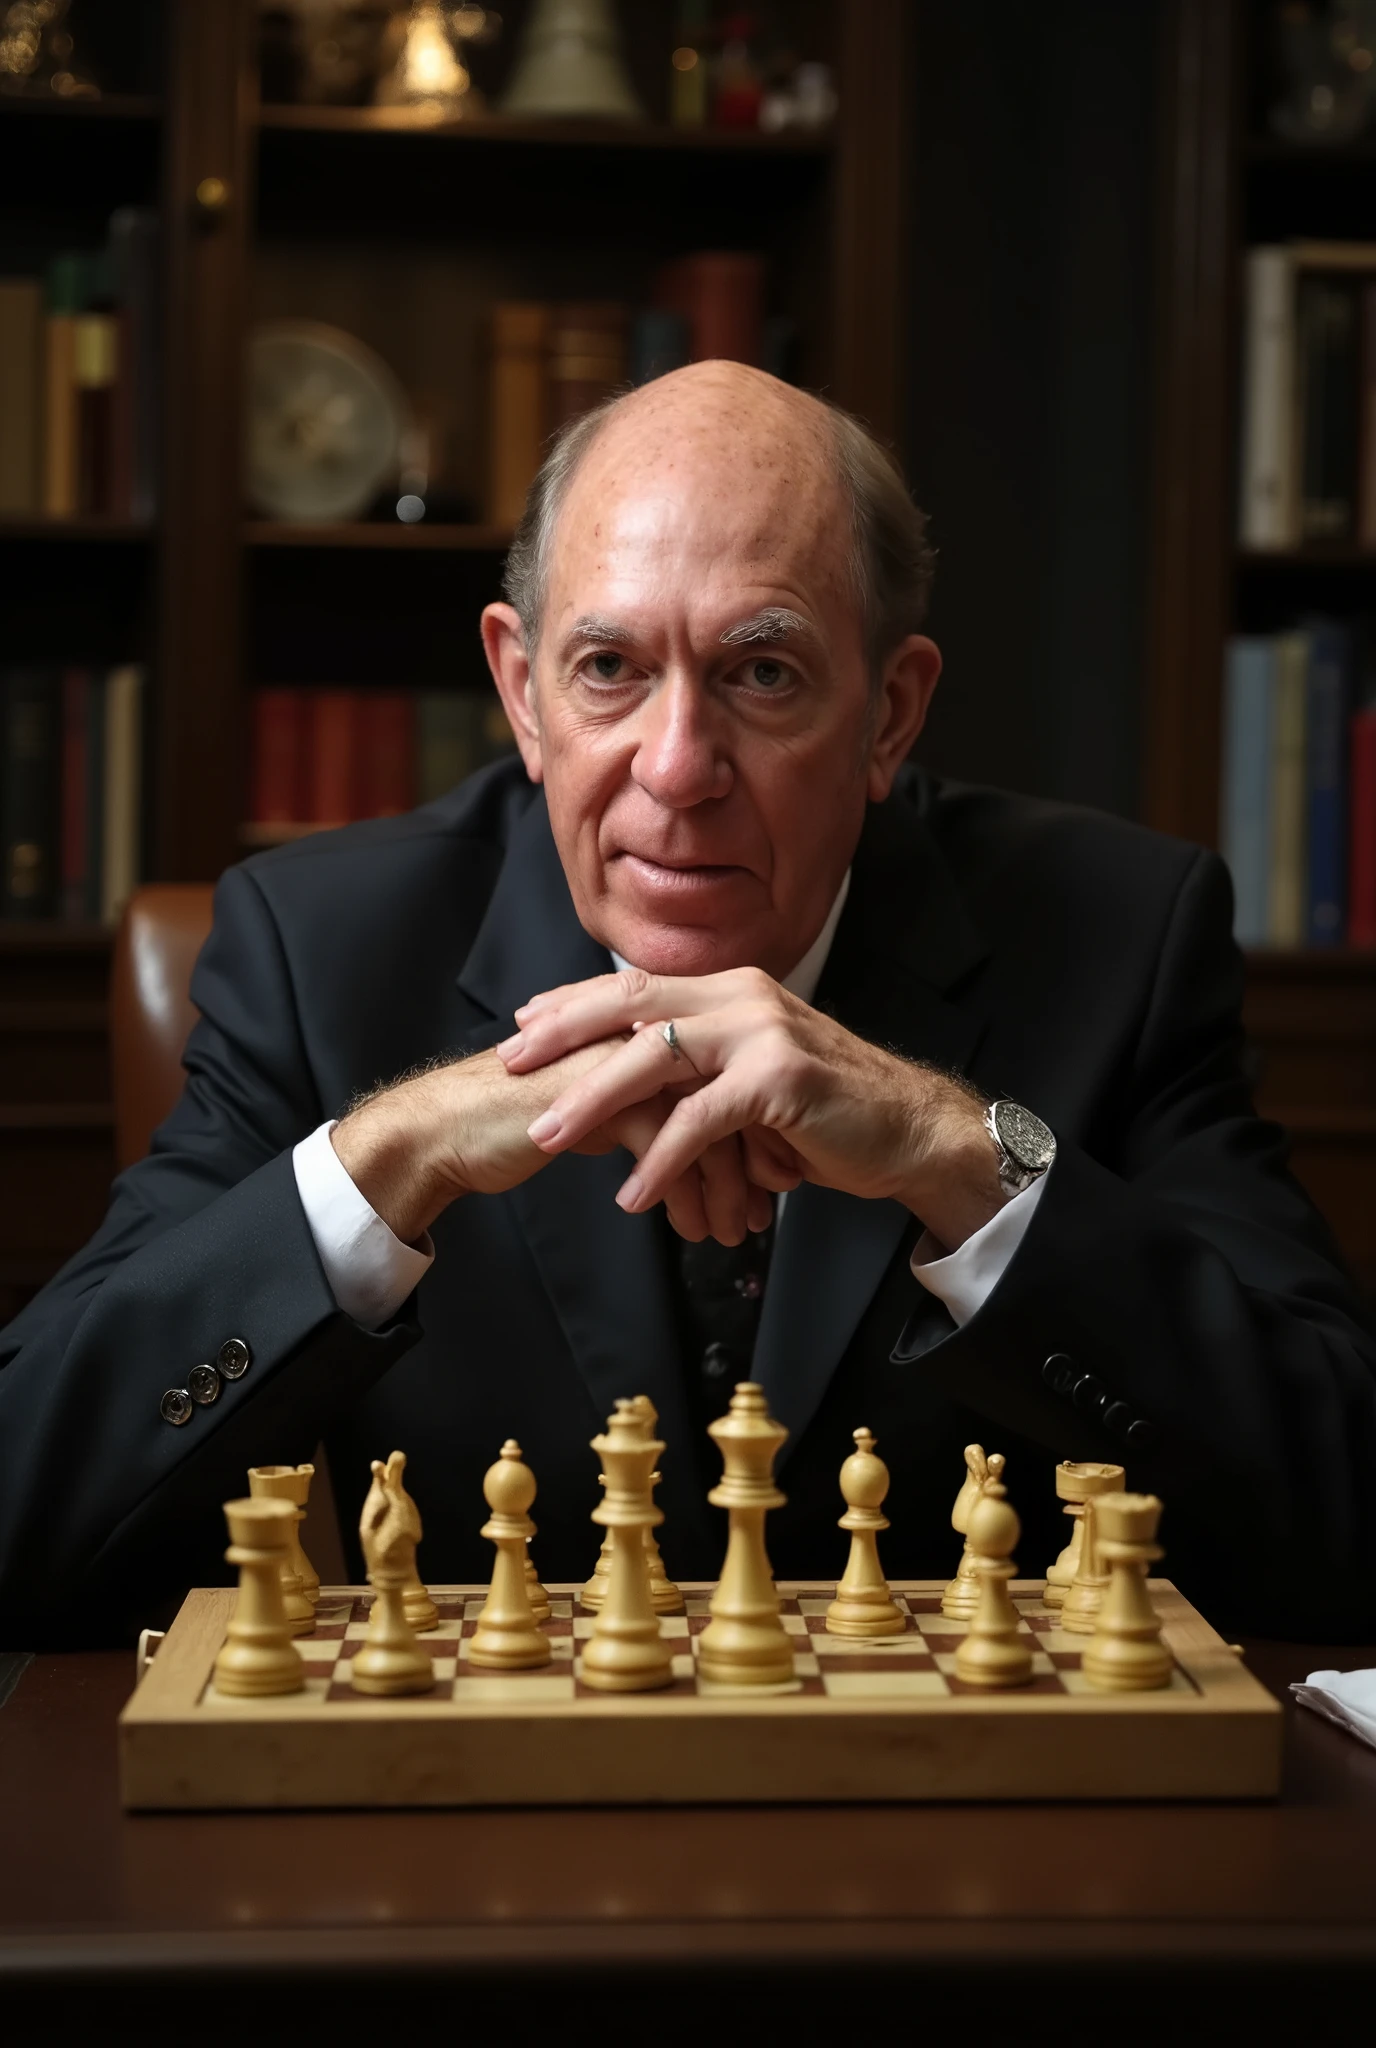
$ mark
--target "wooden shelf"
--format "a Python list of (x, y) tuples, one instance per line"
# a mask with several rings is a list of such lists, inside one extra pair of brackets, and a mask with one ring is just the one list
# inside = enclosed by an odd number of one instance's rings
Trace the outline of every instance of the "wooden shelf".
[(1376, 571), (1376, 550), (1348, 542), (1311, 543), (1296, 548), (1279, 550), (1239, 549), (1236, 556), (1239, 569), (1250, 571), (1263, 568), (1297, 571), (1320, 569)]
[(156, 121), (162, 117), (162, 103), (156, 96), (136, 94), (111, 94), (96, 98), (67, 98), (16, 93), (0, 93), (0, 119), (22, 116), (73, 118), (88, 120)]
[(509, 528), (479, 524), (454, 524), (343, 522), (314, 525), (250, 520), (243, 531), (248, 546), (268, 548), (335, 548), (426, 551), (440, 550), (502, 553), (510, 546), (512, 534)]
[(1376, 979), (1376, 948), (1335, 946), (1288, 948), (1248, 948), (1245, 955), (1249, 979), (1284, 979), (1309, 978), (1329, 980), (1353, 980)]
[(21, 954), (27, 952), (94, 954), (108, 952), (113, 945), (114, 928), (99, 924), (74, 923), (55, 919), (0, 920), (0, 954)]
[(155, 529), (149, 521), (133, 521), (101, 515), (88, 515), (68, 518), (29, 518), (6, 516), (0, 517), (0, 540), (39, 541), (59, 543), (87, 543), (94, 542), (129, 544), (148, 540)]
[(108, 1131), (114, 1126), (114, 1108), (110, 1102), (78, 1103), (0, 1103), (0, 1132), (65, 1131)]
[(263, 102), (255, 115), (257, 127), (306, 133), (429, 136), (473, 144), (555, 146), (559, 148), (612, 148), (634, 152), (737, 153), (822, 158), (833, 150), (833, 130), (768, 133), (747, 130), (679, 129), (660, 125), (591, 120), (510, 117), (492, 115), (447, 121), (425, 120), (398, 108), (313, 106)]
[(1341, 144), (1301, 144), (1270, 137), (1254, 137), (1246, 144), (1245, 155), (1247, 163), (1305, 170), (1316, 168), (1351, 168), (1376, 165), (1376, 137), (1368, 137)]

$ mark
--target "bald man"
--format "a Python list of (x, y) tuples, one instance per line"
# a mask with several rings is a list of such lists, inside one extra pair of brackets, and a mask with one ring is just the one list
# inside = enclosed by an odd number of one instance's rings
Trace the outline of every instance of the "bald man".
[(934, 780), (910, 764), (942, 666), (923, 627), (931, 565), (922, 519), (887, 458), (856, 421), (753, 370), (712, 362), (664, 378), (573, 423), (550, 448), (482, 633), (520, 754), (413, 815), (319, 836), (229, 871), (196, 977), (185, 1094), (143, 1163), (121, 1178), (98, 1236), (0, 1339), (0, 1603), (12, 1641), (114, 1638), (165, 1618), (188, 1585), (222, 1579), (220, 1501), (242, 1491), (247, 1464), (305, 1459), (324, 1438), (349, 1533), (375, 1456), (406, 1449), (432, 1582), (484, 1577), (482, 1471), (515, 1434), (539, 1479), (537, 1558), (547, 1580), (581, 1580), (596, 1553), (594, 1433), (618, 1396), (647, 1392), (661, 1414), (665, 1559), (675, 1577), (715, 1577), (725, 1534), (705, 1495), (719, 1469), (704, 1432), (740, 1378), (758, 1378), (789, 1433), (769, 1548), (781, 1576), (835, 1577), (842, 1555), (836, 1475), (857, 1425), (874, 1428), (893, 1474), (886, 1565), (895, 1576), (943, 1576), (953, 1565), (949, 1510), (972, 1437), (1004, 1452), (1032, 1573), (1061, 1547), (1052, 1469), (1063, 1456), (1126, 1462), (1130, 1484), (1162, 1493), (1173, 1574), (1229, 1626), (1368, 1638), (1376, 1616), (1376, 1524), (1363, 1506), (1376, 1465), (1376, 1345), (1324, 1228), (1286, 1172), (1281, 1134), (1255, 1119), (1238, 1063), (1240, 979), (1226, 875), (1214, 856), (1088, 812)]

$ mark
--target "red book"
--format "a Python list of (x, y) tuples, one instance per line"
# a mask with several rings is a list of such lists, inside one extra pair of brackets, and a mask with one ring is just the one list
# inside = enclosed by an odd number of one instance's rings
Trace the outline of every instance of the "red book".
[(308, 816), (304, 776), (307, 733), (307, 696), (301, 689), (272, 689), (254, 691), (252, 707), (251, 774), (251, 815), (254, 822), (271, 825), (302, 823)]
[(1354, 713), (1350, 728), (1350, 786), (1349, 943), (1354, 946), (1376, 947), (1376, 705)]
[(306, 765), (308, 820), (319, 825), (335, 825), (347, 822), (355, 816), (358, 694), (347, 690), (313, 689), (309, 694), (309, 740)]
[(60, 814), (60, 897), (63, 916), (80, 921), (91, 915), (90, 890), (93, 853), (90, 830), (92, 816), (90, 759), (91, 679), (86, 671), (73, 669), (62, 674), (62, 716)]
[(416, 749), (416, 710), (414, 693), (407, 691), (365, 692), (359, 702), (359, 753), (356, 815), (363, 817), (396, 815), (412, 808), (415, 802)]
[(694, 361), (725, 359), (759, 366), (762, 352), (764, 283), (764, 258), (750, 253), (708, 251), (682, 257), (664, 266), (657, 278), (656, 302), (660, 309), (686, 316), (691, 333), (691, 356)]

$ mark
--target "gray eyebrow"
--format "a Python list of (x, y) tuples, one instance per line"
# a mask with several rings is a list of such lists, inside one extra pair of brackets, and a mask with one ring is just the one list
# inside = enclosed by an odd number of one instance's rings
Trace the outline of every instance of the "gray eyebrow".
[(569, 649), (586, 644), (601, 644), (626, 645), (632, 642), (634, 635), (628, 627), (597, 615), (583, 615), (574, 622), (564, 639), (564, 646)]
[(730, 628), (721, 635), (721, 645), (726, 646), (745, 646), (757, 644), (781, 645), (790, 639), (819, 640), (816, 628), (803, 616), (787, 608), (769, 607)]

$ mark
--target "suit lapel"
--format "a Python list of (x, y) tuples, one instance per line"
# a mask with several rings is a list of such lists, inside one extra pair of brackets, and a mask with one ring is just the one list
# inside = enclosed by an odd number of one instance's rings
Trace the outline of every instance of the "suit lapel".
[[(815, 1001), (857, 1035), (903, 1055), (955, 1071), (967, 1069), (986, 1021), (968, 986), (986, 951), (905, 780), (885, 805), (871, 809), (855, 860), (848, 901)], [(801, 1439), (894, 1254), (915, 1225), (909, 1211), (893, 1201), (869, 1201), (807, 1184), (789, 1196), (774, 1255), (755, 1355), (755, 1370), (775, 1413), (791, 1432), (784, 1459)]]

